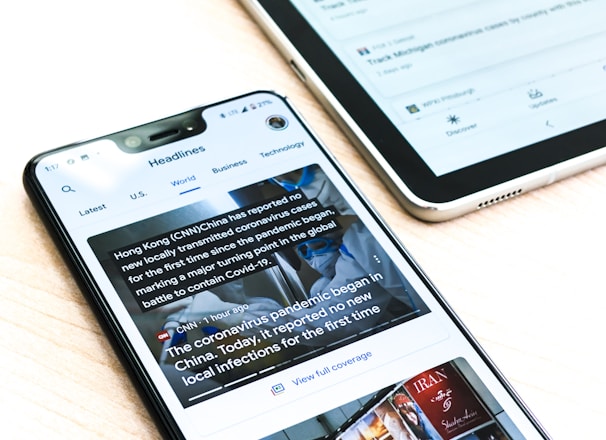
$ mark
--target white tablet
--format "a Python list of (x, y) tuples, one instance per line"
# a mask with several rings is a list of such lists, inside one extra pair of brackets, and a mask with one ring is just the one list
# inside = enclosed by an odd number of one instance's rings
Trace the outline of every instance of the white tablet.
[(315, 0), (241, 0), (290, 63), (353, 140), (409, 212), (423, 220), (440, 221), (480, 209), (603, 163), (606, 159), (606, 26), (606, 5), (601, 1), (483, 1)]

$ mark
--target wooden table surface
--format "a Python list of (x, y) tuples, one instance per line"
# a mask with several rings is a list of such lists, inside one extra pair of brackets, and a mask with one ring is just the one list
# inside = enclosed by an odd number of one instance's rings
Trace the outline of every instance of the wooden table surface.
[(605, 264), (606, 168), (599, 168), (466, 216), (443, 224), (424, 224), (405, 213), (235, 0), (143, 0), (90, 2), (33, 0), (28, 2), (3, 2), (0, 6), (0, 125), (2, 140), (0, 167), (1, 224), (0, 265), (0, 406), (3, 430), (14, 438), (160, 438), (156, 427), (24, 193), (20, 174), (27, 160), (37, 152), (136, 125), (205, 103), (256, 89), (273, 89), (289, 96), (367, 195), (553, 437), (558, 439), (601, 438), (606, 417), (604, 361)]

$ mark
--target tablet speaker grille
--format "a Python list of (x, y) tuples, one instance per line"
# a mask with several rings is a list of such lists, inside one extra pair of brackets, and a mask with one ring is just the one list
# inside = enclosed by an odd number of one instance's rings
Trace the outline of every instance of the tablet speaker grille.
[(487, 207), (503, 201), (514, 197), (522, 193), (523, 189), (516, 189), (518, 190), (511, 191), (505, 194), (499, 195), (501, 196), (496, 196), (490, 199), (485, 201), (478, 204), (477, 209), (479, 209)]

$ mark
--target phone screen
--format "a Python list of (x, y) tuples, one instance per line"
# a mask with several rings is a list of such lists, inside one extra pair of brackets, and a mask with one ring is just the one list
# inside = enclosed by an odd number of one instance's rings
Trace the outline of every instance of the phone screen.
[(541, 429), (471, 339), (431, 285), (286, 101), (273, 93), (259, 92), (198, 109), (205, 128), (196, 135), (133, 153), (141, 140), (130, 131), (52, 151), (35, 159), (26, 180), (68, 249), (113, 331), (118, 335), (149, 389), (186, 438), (421, 438), (543, 438)]
[(400, 132), (436, 176), (440, 176), (606, 119), (605, 98), (606, 59), (602, 49), (606, 44), (606, 35), (603, 24), (606, 17), (602, 3), (598, 1), (490, 1), (459, 0), (453, 1), (317, 1), (291, 0), (294, 5)]

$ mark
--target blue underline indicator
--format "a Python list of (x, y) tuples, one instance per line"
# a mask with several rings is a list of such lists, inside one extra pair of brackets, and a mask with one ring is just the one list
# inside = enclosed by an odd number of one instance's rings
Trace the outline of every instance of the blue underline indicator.
[(181, 195), (197, 190), (201, 188), (202, 187), (197, 187), (193, 188), (180, 192), (179, 195)]

